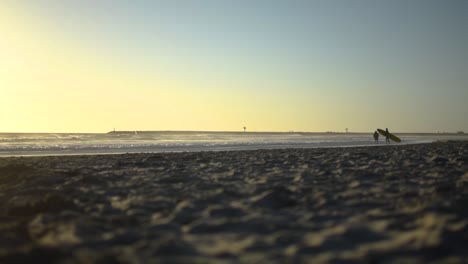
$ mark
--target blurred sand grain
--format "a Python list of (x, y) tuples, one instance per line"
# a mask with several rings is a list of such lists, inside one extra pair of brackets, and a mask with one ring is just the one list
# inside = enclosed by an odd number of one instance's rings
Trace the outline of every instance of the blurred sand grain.
[(42, 261), (53, 263), (105, 263), (109, 262), (138, 263), (399, 263), (468, 263), (468, 142), (448, 142), (402, 146), (214, 152), (11, 158), (0, 158), (0, 263), (35, 263)]

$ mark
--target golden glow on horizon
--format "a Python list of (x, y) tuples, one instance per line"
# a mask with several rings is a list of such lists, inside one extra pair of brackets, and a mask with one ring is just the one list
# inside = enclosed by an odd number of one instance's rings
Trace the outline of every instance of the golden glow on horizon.
[[(261, 93), (241, 91), (236, 92), (235, 86), (225, 89), (228, 85), (249, 85), (249, 82), (236, 81), (230, 84), (212, 81), (194, 80), (177, 80), (176, 77), (163, 72), (155, 73), (139, 73), (134, 69), (127, 68), (124, 61), (106, 58), (67, 39), (61, 38), (59, 34), (50, 30), (38, 20), (28, 16), (11, 6), (3, 4), (0, 10), (0, 34), (3, 40), (0, 44), (0, 86), (2, 90), (0, 108), (2, 122), (0, 132), (104, 132), (115, 128), (125, 130), (239, 130), (245, 125), (250, 130), (260, 130), (283, 131), (289, 129), (302, 130), (320, 129), (320, 125), (297, 126), (299, 122), (295, 118), (304, 114), (295, 112), (289, 106), (298, 98), (290, 97), (291, 102), (283, 96)], [(303, 109), (307, 110), (311, 123), (317, 124), (321, 121), (313, 117), (320, 105), (308, 105), (303, 99)]]
[[(464, 44), (467, 39), (466, 28), (462, 26), (466, 17), (461, 11), (466, 5), (462, 3), (424, 5), (399, 2), (393, 11), (399, 16), (388, 16), (388, 7), (381, 3), (357, 4), (353, 12), (339, 2), (303, 3), (289, 4), (287, 10), (279, 3), (265, 5), (262, 1), (254, 1), (250, 4), (225, 2), (193, 3), (132, 1), (0, 1), (0, 132), (105, 132), (115, 128), (119, 130), (217, 130), (242, 131), (245, 125), (249, 131), (346, 131), (374, 131), (376, 127), (389, 127), (392, 131), (427, 132), (468, 130), (466, 119), (467, 76)], [(231, 13), (233, 7), (247, 11), (241, 18)]]

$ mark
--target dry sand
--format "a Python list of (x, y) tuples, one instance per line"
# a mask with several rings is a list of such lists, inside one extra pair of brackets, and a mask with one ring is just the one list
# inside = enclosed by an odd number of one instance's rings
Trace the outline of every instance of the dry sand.
[(468, 142), (451, 142), (418, 145), (317, 149), (298, 149), (216, 152), (10, 158), (0, 158), (0, 263), (173, 263), (447, 263), (468, 263)]

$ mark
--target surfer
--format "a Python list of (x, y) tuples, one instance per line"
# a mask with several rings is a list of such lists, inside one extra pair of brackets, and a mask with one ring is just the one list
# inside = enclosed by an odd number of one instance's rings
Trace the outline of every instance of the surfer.
[(375, 142), (376, 143), (378, 143), (379, 138), (379, 134), (376, 130), (373, 135)]
[(390, 143), (389, 135), (389, 131), (387, 127), (385, 131), (386, 143)]

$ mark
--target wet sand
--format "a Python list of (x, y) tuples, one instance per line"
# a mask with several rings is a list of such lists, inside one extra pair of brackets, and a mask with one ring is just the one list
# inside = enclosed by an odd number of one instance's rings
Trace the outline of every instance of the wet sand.
[(468, 263), (468, 142), (449, 142), (417, 145), (374, 147), (270, 150), (215, 152), (9, 158), (0, 158), (0, 263), (323, 263)]

